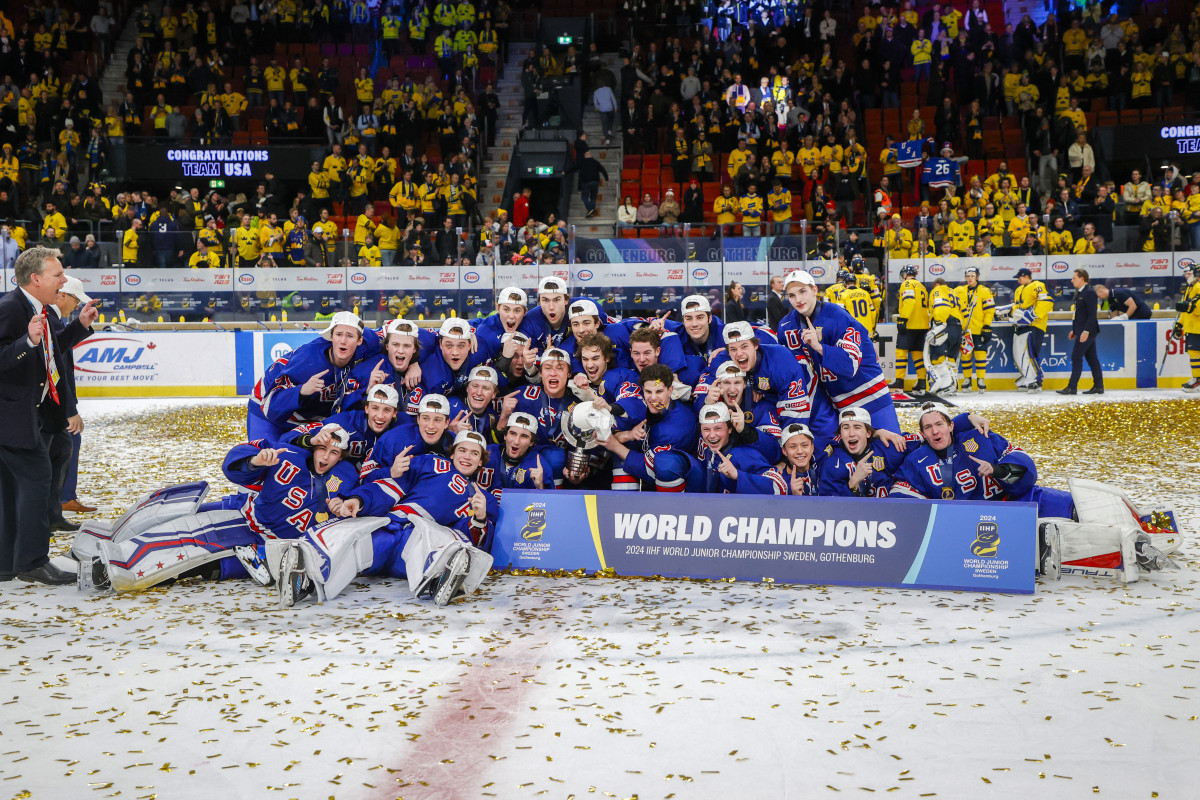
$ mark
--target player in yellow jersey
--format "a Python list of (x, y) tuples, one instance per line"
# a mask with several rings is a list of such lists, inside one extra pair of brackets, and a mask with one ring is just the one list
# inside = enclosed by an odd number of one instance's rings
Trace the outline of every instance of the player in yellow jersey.
[(912, 369), (917, 378), (913, 393), (924, 393), (927, 389), (924, 355), (924, 345), (930, 322), (928, 291), (917, 279), (918, 268), (914, 263), (901, 268), (900, 274), (902, 281), (899, 291), (898, 324), (896, 351), (896, 379), (890, 388), (905, 390), (905, 369), (907, 361), (911, 361)]
[(1181, 339), (1189, 357), (1192, 380), (1184, 384), (1183, 389), (1188, 392), (1200, 392), (1200, 279), (1200, 269), (1194, 264), (1188, 264), (1182, 269), (1187, 285), (1180, 300), (1176, 305), (1179, 316), (1173, 330), (1175, 337)]
[[(937, 394), (943, 393), (952, 394), (958, 391), (958, 380), (956, 363), (961, 345), (963, 332), (963, 321), (962, 310), (958, 304), (958, 298), (943, 278), (937, 278), (929, 294), (931, 323), (926, 339), (926, 359), (929, 364), (930, 392)], [(955, 359), (947, 363), (948, 357)]]
[(1013, 351), (1015, 364), (1021, 374), (1016, 387), (1019, 391), (1041, 392), (1043, 374), (1039, 361), (1041, 347), (1046, 331), (1049, 312), (1053, 309), (1053, 300), (1042, 281), (1033, 279), (1031, 269), (1021, 267), (1016, 274), (1018, 286), (1014, 293), (1012, 316), (1014, 327)]
[(986, 390), (987, 345), (992, 335), (991, 327), (995, 314), (994, 294), (989, 288), (979, 283), (979, 269), (975, 266), (968, 266), (965, 271), (965, 284), (956, 288), (955, 292), (959, 297), (964, 319), (963, 329), (966, 340), (971, 346), (971, 353), (963, 355), (963, 369), (965, 376), (964, 390), (969, 392), (978, 390), (982, 395)]
[(873, 318), (870, 325), (864, 324), (873, 339), (875, 335), (875, 324), (879, 321), (882, 304), (882, 295), (875, 276), (869, 272), (865, 260), (861, 254), (855, 254), (851, 260), (850, 268), (855, 277), (856, 285), (867, 293), (871, 300), (873, 311)]
[(857, 285), (854, 273), (846, 269), (841, 269), (838, 274), (839, 282), (844, 286), (838, 297), (837, 302), (844, 308), (865, 328), (871, 330), (875, 321), (875, 313), (869, 293)]

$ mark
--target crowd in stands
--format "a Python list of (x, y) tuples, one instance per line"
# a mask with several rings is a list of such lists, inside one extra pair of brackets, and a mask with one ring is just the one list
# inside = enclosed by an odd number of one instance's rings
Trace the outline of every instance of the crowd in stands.
[[(828, 2), (797, 6), (766, 2), (751, 4), (742, 20), (735, 4), (678, 3), (668, 8), (641, 0), (628, 0), (621, 11), (642, 33), (622, 63), (620, 120), (605, 121), (605, 136), (619, 124), (624, 150), (621, 221), (671, 223), (661, 215), (648, 220), (648, 208), (671, 194), (681, 202), (680, 221), (747, 234), (792, 232), (801, 218), (815, 231), (834, 225), (871, 228), (893, 257), (941, 251), (961, 211), (970, 227), (959, 226), (950, 253), (1057, 252), (1112, 248), (1114, 223), (1140, 226), (1130, 249), (1161, 250), (1197, 244), (1190, 230), (1200, 232), (1200, 181), (1180, 174), (1177, 167), (1161, 175), (1110, 174), (1107, 162), (1115, 154), (1098, 154), (1093, 146), (1096, 125), (1176, 119), (1200, 103), (1200, 8), (1183, 17), (1109, 15), (1103, 3), (1059, 4), (1043, 23), (1004, 19), (1003, 3), (974, 0), (914, 5), (912, 1), (857, 5), (853, 12)], [(930, 189), (918, 170), (904, 167), (905, 142), (919, 142), (916, 164), (949, 149), (962, 177), (951, 190)], [(909, 236), (887, 235), (901, 226)], [(628, 230), (624, 236), (658, 232)]]

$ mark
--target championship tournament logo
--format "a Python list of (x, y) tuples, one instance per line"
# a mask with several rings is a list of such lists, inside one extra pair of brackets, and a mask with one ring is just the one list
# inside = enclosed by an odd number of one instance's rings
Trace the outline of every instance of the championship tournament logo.
[(546, 511), (546, 507), (539, 505), (531, 505), (526, 507), (527, 520), (520, 533), (521, 537), (526, 540), (537, 540), (541, 538), (547, 522)]
[(971, 546), (972, 553), (978, 558), (993, 558), (997, 556), (1000, 540), (997, 523), (991, 521), (983, 521), (978, 523), (976, 537)]

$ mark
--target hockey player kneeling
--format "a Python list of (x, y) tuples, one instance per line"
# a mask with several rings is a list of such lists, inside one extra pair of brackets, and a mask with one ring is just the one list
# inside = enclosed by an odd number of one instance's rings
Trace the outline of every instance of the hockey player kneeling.
[(406, 577), (415, 596), (432, 598), (438, 606), (445, 606), (459, 595), (473, 592), (489, 572), (493, 559), (486, 551), (499, 507), (496, 496), (481, 489), (474, 479), (486, 456), (486, 440), (476, 431), (462, 431), (456, 436), (449, 459), (430, 454), (398, 457), (389, 477), (365, 485), (330, 503), (330, 509), (342, 519), (315, 528), (297, 541), (283, 544), (280, 556), (270, 558), (281, 608), (312, 595), (321, 601), (335, 597), (358, 575)]
[(209, 486), (205, 481), (169, 487), (147, 494), (116, 523), (88, 522), (80, 529), (71, 551), (80, 564), (80, 588), (111, 587), (118, 591), (141, 590), (176, 578), (199, 577), (212, 580), (253, 577), (261, 582), (268, 581), (262, 546), (266, 541), (295, 539), (330, 515), (327, 500), (338, 492), (348, 492), (358, 482), (354, 466), (343, 458), (350, 444), (350, 435), (335, 424), (313, 434), (308, 448), (295, 444), (276, 448), (261, 440), (235, 446), (227, 455), (222, 468), (226, 477), (250, 491), (234, 494), (213, 502), (202, 503)]
[(1039, 520), (1039, 570), (1057, 579), (1062, 570), (1121, 576), (1127, 582), (1137, 580), (1142, 572), (1176, 567), (1166, 555), (1178, 548), (1181, 535), (1173, 510), (1156, 509), (1144, 514), (1118, 489), (1098, 482), (1073, 478), (1068, 480), (1069, 492), (1038, 486), (1036, 467), (1028, 455), (994, 432), (984, 433), (974, 430), (956, 432), (947, 407), (937, 403), (923, 404), (919, 424), (925, 444), (909, 454), (898, 472), (890, 495), (952, 500), (1011, 500), (1037, 503)]

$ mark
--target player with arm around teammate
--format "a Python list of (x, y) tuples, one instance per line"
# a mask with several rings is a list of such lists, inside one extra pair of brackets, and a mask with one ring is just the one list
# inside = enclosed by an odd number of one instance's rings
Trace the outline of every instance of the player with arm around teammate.
[[(772, 464), (780, 459), (779, 435), (781, 431), (776, 405), (756, 392), (746, 392), (746, 376), (733, 361), (726, 361), (718, 366), (713, 375), (713, 384), (695, 404), (700, 413), (705, 407), (717, 403), (723, 403), (729, 408), (736, 444), (754, 446)], [(750, 403), (744, 410), (742, 403)]]
[(279, 443), (286, 444), (294, 443), (310, 449), (313, 444), (328, 444), (335, 430), (344, 430), (349, 436), (349, 445), (344, 458), (357, 467), (370, 453), (381, 436), (398, 424), (413, 425), (410, 417), (398, 414), (399, 396), (392, 385), (380, 384), (367, 391), (365, 408), (353, 409), (328, 417), (322, 422), (307, 423), (282, 436)]
[(452, 407), (450, 400), (443, 395), (432, 394), (421, 397), (415, 424), (397, 426), (380, 436), (359, 469), (359, 481), (366, 482), (384, 479), (391, 475), (399, 458), (431, 453), (439, 455), (447, 454), (453, 441), (453, 435), (448, 429)]
[[(316, 528), (285, 547), (274, 582), (281, 607), (288, 607), (311, 595), (321, 602), (336, 597), (357, 575), (406, 577), (415, 597), (431, 597), (438, 606), (445, 606), (459, 595), (472, 593), (486, 576), (493, 560), (487, 551), (499, 507), (496, 495), (482, 489), (475, 480), (485, 458), (487, 444), (477, 432), (465, 430), (456, 436), (449, 458), (430, 454), (413, 457), (399, 463), (396, 476), (363, 485), (332, 500), (329, 508), (342, 519)], [(352, 518), (361, 524), (345, 523)]]
[(721, 402), (703, 406), (699, 414), (700, 437), (704, 450), (702, 461), (705, 479), (703, 491), (707, 493), (782, 495), (787, 494), (787, 487), (783, 478), (767, 459), (754, 447), (735, 443), (730, 407)]

